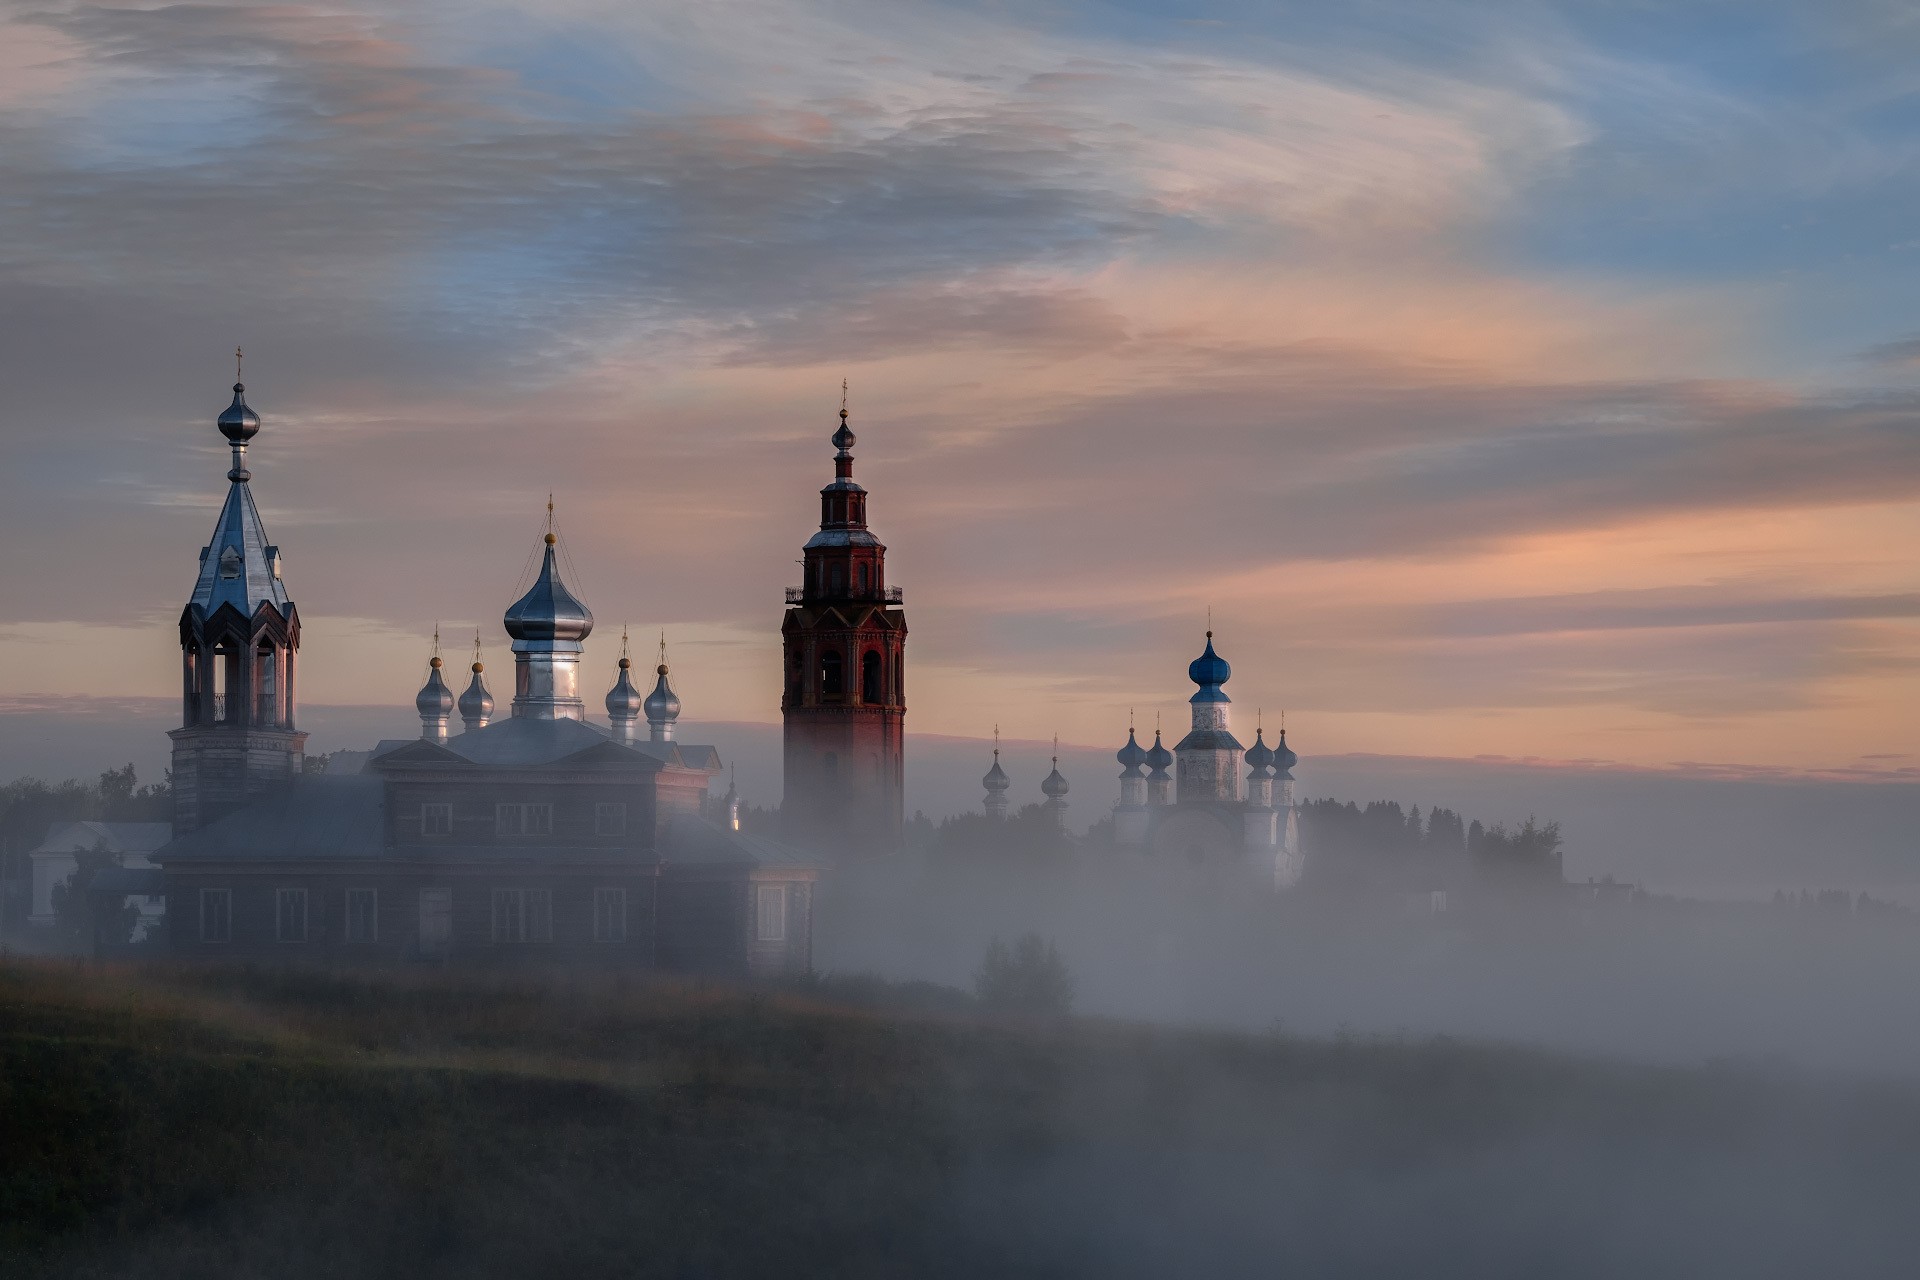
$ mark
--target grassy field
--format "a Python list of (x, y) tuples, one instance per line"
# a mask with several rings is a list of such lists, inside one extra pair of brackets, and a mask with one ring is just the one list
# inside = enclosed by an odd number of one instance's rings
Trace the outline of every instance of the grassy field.
[(311, 974), (210, 969), (132, 969), (0, 961), (0, 1272), (8, 1276), (1476, 1276), (1912, 1275), (1920, 1233), (1920, 1088), (1793, 1079), (1733, 1068), (1653, 1069), (1452, 1043), (1328, 1042), (1186, 1033), (1080, 1021), (1025, 1025), (977, 1016), (958, 999), (870, 984), (775, 992), (635, 979)]

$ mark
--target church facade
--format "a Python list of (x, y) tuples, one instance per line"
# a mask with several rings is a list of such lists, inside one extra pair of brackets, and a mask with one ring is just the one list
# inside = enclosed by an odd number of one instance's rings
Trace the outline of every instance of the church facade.
[(641, 697), (624, 654), (606, 704), (607, 728), (587, 721), (579, 664), (594, 618), (562, 580), (550, 528), (535, 583), (503, 616), (515, 659), (511, 711), (500, 720), (477, 657), (465, 692), (455, 698), (436, 652), (416, 701), (420, 736), (378, 744), (355, 771), (307, 771), (294, 680), (300, 637), (298, 617), (253, 497), (244, 455), (261, 424), (236, 382), (233, 402), (217, 423), (232, 450), (228, 495), (181, 622), (183, 713), (172, 738), (177, 797), (173, 839), (152, 854), (167, 903), (169, 945), (178, 955), (284, 961), (518, 963), (550, 961), (752, 975), (804, 972), (810, 967), (814, 867), (795, 850), (739, 831), (737, 797), (710, 804), (707, 783), (722, 767), (714, 748), (675, 740), (679, 707), (663, 655), (651, 694)]

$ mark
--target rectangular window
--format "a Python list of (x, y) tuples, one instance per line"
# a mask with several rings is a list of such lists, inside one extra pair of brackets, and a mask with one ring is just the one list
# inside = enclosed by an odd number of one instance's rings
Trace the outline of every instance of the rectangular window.
[(277, 891), (276, 902), (276, 936), (278, 941), (286, 943), (305, 943), (308, 939), (308, 891), (304, 888), (282, 888)]
[(626, 805), (622, 803), (598, 803), (595, 807), (595, 834), (605, 836), (617, 836), (626, 834)]
[(492, 895), (492, 934), (494, 943), (551, 942), (552, 936), (551, 893), (544, 889), (494, 889)]
[(420, 914), (419, 925), (421, 946), (424, 951), (440, 951), (450, 947), (452, 940), (452, 893), (450, 888), (438, 887), (420, 890)]
[(377, 940), (377, 890), (369, 887), (346, 890), (345, 906), (345, 941), (352, 943), (371, 943)]
[(421, 805), (421, 831), (423, 836), (446, 836), (452, 833), (452, 805), (443, 803), (439, 804), (430, 803)]
[(551, 804), (500, 804), (496, 806), (496, 834), (500, 836), (549, 835), (552, 831), (552, 815)]
[(756, 904), (756, 939), (762, 942), (785, 942), (787, 930), (787, 886), (783, 884), (764, 884), (755, 886)]
[(225, 943), (231, 940), (231, 894), (229, 889), (202, 889), (200, 896), (201, 918), (201, 940), (206, 943)]
[(626, 939), (626, 890), (622, 887), (603, 887), (594, 889), (594, 938), (596, 942), (623, 943)]

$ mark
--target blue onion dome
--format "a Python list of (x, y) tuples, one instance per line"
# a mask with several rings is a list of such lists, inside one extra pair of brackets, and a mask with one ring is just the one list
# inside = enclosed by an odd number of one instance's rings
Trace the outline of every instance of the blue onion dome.
[(1204, 688), (1221, 685), (1228, 681), (1231, 673), (1229, 664), (1215, 652), (1212, 641), (1213, 634), (1211, 630), (1206, 633), (1207, 641), (1204, 653), (1190, 664), (1188, 673), (1191, 681)]
[(1041, 786), (1043, 793), (1051, 799), (1057, 799), (1067, 794), (1069, 790), (1068, 782), (1057, 768), (1057, 758), (1055, 758), (1053, 770), (1043, 782)]
[(1256, 772), (1270, 768), (1274, 759), (1274, 751), (1263, 742), (1263, 730), (1257, 729), (1255, 743), (1244, 753), (1243, 760)]
[(1161, 773), (1174, 761), (1174, 755), (1162, 744), (1160, 732), (1157, 728), (1154, 745), (1146, 752), (1145, 761), (1154, 772)]
[(657, 678), (656, 685), (643, 704), (646, 717), (650, 724), (670, 724), (678, 719), (683, 705), (670, 687), (668, 681), (668, 666), (663, 662), (656, 667)]
[(999, 753), (996, 748), (991, 769), (982, 777), (982, 785), (985, 790), (995, 793), (1001, 793), (1010, 789), (1010, 780), (1002, 768), (999, 759)]
[(244, 399), (244, 383), (236, 382), (233, 386), (234, 397), (230, 406), (220, 414), (217, 420), (218, 429), (229, 440), (237, 444), (247, 442), (259, 431), (261, 423), (259, 415), (248, 406)]
[(1116, 759), (1123, 767), (1127, 774), (1134, 774), (1147, 759), (1147, 753), (1138, 745), (1134, 731), (1130, 726), (1128, 742), (1116, 754)]
[(850, 451), (856, 442), (856, 437), (848, 424), (848, 411), (843, 407), (840, 411), (840, 425), (830, 441), (841, 454)]
[(503, 620), (506, 631), (514, 640), (583, 641), (593, 630), (593, 618), (588, 608), (569, 591), (561, 580), (556, 567), (555, 534), (547, 533), (544, 559), (539, 575), (530, 590), (507, 610)]
[(618, 663), (619, 673), (615, 684), (606, 697), (605, 704), (610, 720), (632, 720), (639, 716), (643, 708), (643, 699), (631, 678), (631, 660), (623, 656)]
[(1272, 764), (1280, 776), (1290, 776), (1288, 771), (1298, 762), (1298, 757), (1287, 745), (1285, 729), (1282, 729), (1272, 754)]
[(436, 656), (431, 659), (429, 679), (416, 696), (416, 708), (422, 717), (446, 716), (454, 710), (455, 701), (454, 696), (442, 677), (442, 660)]
[(463, 720), (477, 720), (490, 717), (494, 708), (494, 701), (486, 687), (483, 677), (483, 664), (476, 660), (472, 665), (472, 678), (469, 685), (458, 699), (458, 710)]

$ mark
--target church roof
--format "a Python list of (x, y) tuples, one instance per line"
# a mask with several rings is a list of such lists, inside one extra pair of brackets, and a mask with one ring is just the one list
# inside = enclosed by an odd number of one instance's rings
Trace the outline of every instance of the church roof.
[(263, 603), (273, 604), (284, 616), (291, 602), (278, 573), (278, 549), (269, 543), (247, 479), (233, 479), (210, 542), (202, 549), (200, 569), (190, 601), (209, 616), (225, 604), (231, 604), (245, 616), (251, 618)]
[[(597, 746), (628, 752), (661, 765), (716, 772), (721, 768), (717, 751), (711, 746), (675, 742), (616, 744), (607, 729), (580, 720), (512, 717), (451, 737), (446, 744), (425, 744), (430, 750), (444, 753), (473, 764), (492, 767), (537, 766), (558, 763)], [(404, 748), (422, 746), (420, 739), (384, 740), (375, 749), (372, 759), (375, 764)]]
[(32, 850), (32, 854), (83, 852), (102, 847), (108, 853), (142, 855), (150, 853), (167, 843), (171, 833), (170, 823), (140, 823), (86, 821), (59, 822), (51, 826), (42, 842)]
[(242, 859), (300, 860), (319, 858), (377, 858), (385, 852), (384, 780), (373, 774), (333, 775), (303, 775), (213, 823), (173, 839), (152, 856), (159, 862)]
[(769, 868), (809, 868), (815, 863), (801, 850), (762, 837), (728, 829), (693, 814), (679, 813), (669, 819), (665, 833), (663, 861), (669, 865), (750, 866)]

